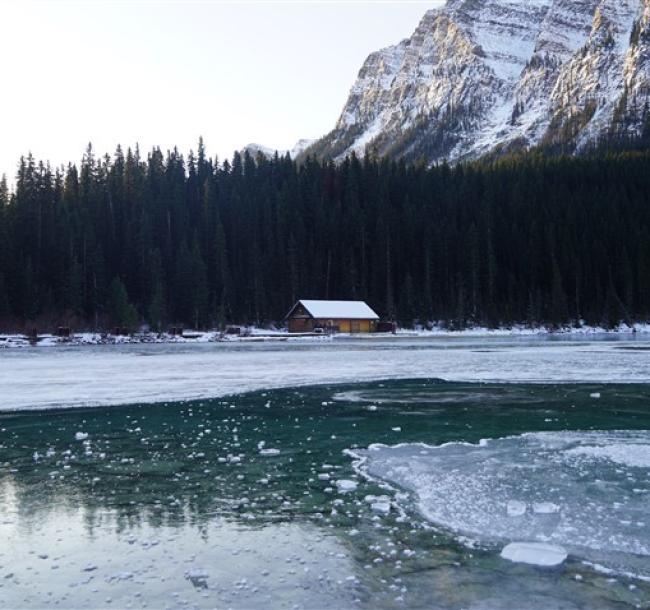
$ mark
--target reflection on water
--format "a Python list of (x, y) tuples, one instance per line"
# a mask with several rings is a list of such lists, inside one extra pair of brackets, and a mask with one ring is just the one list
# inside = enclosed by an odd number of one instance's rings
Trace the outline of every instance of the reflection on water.
[(382, 483), (359, 478), (344, 450), (373, 444), (471, 442), (528, 432), (573, 429), (650, 429), (649, 395), (646, 386), (547, 386), (454, 384), (422, 380), (258, 392), (226, 400), (0, 415), (0, 599), (10, 608), (71, 607), (320, 607), (533, 608), (623, 608), (650, 603), (648, 583), (595, 571), (575, 556), (558, 569), (546, 570), (504, 562), (493, 545), (469, 547), (450, 532), (423, 520), (409, 496)]
[(250, 608), (273, 607), (291, 607), (296, 603), (305, 608), (321, 608), (332, 603), (348, 606), (354, 602), (354, 579), (348, 580), (353, 571), (348, 554), (336, 540), (311, 526), (284, 522), (265, 527), (253, 527), (215, 517), (196, 523), (180, 520), (155, 523), (155, 519), (122, 521), (111, 511), (89, 515), (85, 510), (68, 508), (41, 513), (41, 518), (26, 525), (22, 519), (4, 518), (1, 530), (3, 542), (2, 561), (4, 597), (11, 607), (111, 607), (122, 608), (148, 606), (161, 608), (182, 606)]

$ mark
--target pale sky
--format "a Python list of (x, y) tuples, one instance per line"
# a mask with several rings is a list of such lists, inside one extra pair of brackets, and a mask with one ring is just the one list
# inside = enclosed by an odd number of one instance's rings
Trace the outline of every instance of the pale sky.
[(252, 141), (278, 149), (291, 148), (299, 138), (317, 138), (332, 129), (363, 61), (369, 53), (409, 36), (427, 9), (444, 4), (443, 0), (381, 1), (328, 0), (229, 2), (214, 0), (177, 1), (161, 0), (42, 0), (0, 0), (0, 172), (13, 179), (20, 155), (31, 151), (37, 159), (49, 160), (55, 165), (79, 160), (89, 140), (98, 154), (113, 153), (119, 142), (125, 148), (138, 143), (145, 154), (154, 144), (165, 150), (177, 145), (185, 154), (203, 134), (208, 154), (224, 158)]

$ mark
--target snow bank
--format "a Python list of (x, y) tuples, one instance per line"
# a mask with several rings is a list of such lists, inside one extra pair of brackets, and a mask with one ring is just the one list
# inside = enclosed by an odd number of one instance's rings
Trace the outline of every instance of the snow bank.
[(624, 323), (613, 329), (583, 324), (576, 326), (567, 326), (559, 328), (539, 327), (533, 327), (522, 325), (514, 325), (510, 327), (492, 328), (475, 326), (459, 330), (453, 330), (440, 325), (435, 325), (430, 328), (419, 327), (413, 330), (405, 329), (398, 329), (397, 334), (414, 335), (425, 337), (506, 337), (555, 336), (574, 336), (615, 335), (638, 334), (650, 334), (650, 323), (637, 323), (631, 326)]
[(515, 325), (511, 327), (491, 328), (476, 326), (460, 330), (453, 330), (440, 325), (429, 328), (417, 327), (413, 329), (399, 328), (396, 333), (374, 333), (323, 335), (288, 333), (286, 328), (262, 328), (251, 326), (241, 326), (241, 334), (227, 334), (217, 330), (207, 331), (196, 331), (188, 330), (182, 335), (146, 332), (129, 335), (117, 335), (88, 332), (74, 334), (66, 338), (48, 334), (39, 335), (37, 342), (30, 341), (26, 335), (16, 334), (0, 334), (0, 348), (74, 346), (93, 345), (156, 344), (194, 344), (220, 342), (251, 342), (264, 341), (321, 342), (334, 339), (370, 339), (385, 340), (389, 338), (471, 338), (494, 337), (548, 337), (555, 336), (572, 337), (589, 337), (597, 335), (617, 335), (650, 334), (650, 324), (638, 323), (631, 326), (623, 324), (613, 329), (583, 325), (576, 327), (572, 326), (556, 329), (543, 327), (533, 328), (522, 325)]

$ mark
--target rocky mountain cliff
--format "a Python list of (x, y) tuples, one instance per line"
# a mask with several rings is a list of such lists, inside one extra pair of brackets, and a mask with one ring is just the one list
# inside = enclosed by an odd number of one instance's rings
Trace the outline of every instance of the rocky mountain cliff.
[(648, 117), (650, 97), (650, 0), (448, 0), (444, 7), (427, 11), (411, 38), (370, 55), (362, 67), (334, 130), (310, 147), (307, 152), (321, 157), (338, 159), (352, 152), (378, 154), (431, 163), (445, 159), (456, 161), (505, 150), (528, 148), (539, 145), (578, 151), (605, 135), (638, 134)]

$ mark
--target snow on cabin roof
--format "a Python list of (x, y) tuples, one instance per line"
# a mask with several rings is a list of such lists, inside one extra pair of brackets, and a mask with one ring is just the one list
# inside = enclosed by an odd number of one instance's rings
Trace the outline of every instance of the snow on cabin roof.
[[(364, 301), (340, 301), (318, 300), (301, 300), (296, 304), (301, 304), (309, 313), (313, 318), (322, 319), (374, 319), (378, 321), (379, 317)], [(290, 313), (293, 312), (294, 306)]]

